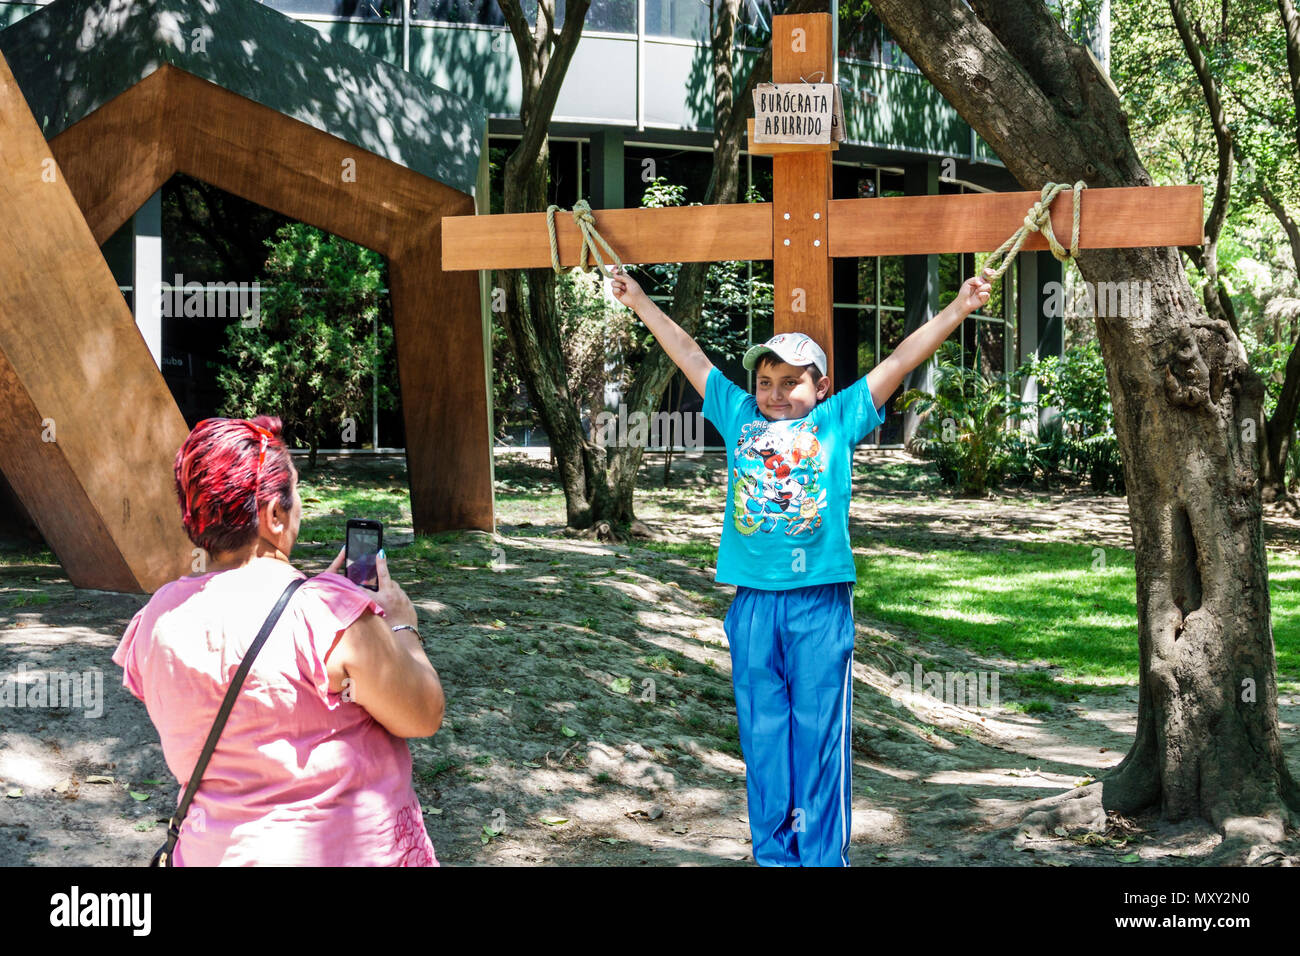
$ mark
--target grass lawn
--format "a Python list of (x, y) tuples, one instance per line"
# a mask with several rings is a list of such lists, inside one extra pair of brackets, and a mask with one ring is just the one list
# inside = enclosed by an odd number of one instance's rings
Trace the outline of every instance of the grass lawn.
[[(1135, 600), (1136, 586), (1132, 553), (1127, 550), (1050, 542), (999, 543), (995, 549), (915, 550), (906, 539), (890, 540), (877, 534), (869, 540), (855, 540), (854, 546), (891, 552), (857, 556), (856, 615), (908, 628), (921, 640), (934, 638), (982, 653), (1006, 657), (1023, 663), (1040, 662), (1058, 667), (1058, 680), (1040, 672), (1012, 677), (1022, 688), (1067, 698), (1080, 691), (1124, 690), (1137, 683), (1139, 666)], [(1300, 683), (1300, 559), (1294, 552), (1269, 550), (1268, 555), (1272, 616), (1280, 686), (1290, 692)], [(713, 567), (717, 548), (706, 542), (651, 542), (642, 546), (677, 557), (694, 567)], [(913, 558), (899, 557), (898, 550), (912, 550)]]

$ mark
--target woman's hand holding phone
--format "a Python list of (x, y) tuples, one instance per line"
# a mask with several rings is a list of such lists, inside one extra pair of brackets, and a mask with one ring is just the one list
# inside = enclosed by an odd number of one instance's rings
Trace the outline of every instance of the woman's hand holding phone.
[[(385, 617), (391, 627), (405, 624), (416, 626), (418, 622), (414, 606), (400, 585), (392, 579), (388, 572), (385, 553), (381, 549), (376, 558), (379, 587), (373, 598), (385, 612)], [(345, 576), (343, 570), (346, 553), (346, 546), (339, 553), (326, 571)]]
[[(371, 598), (384, 610), (384, 617), (366, 611), (346, 629), (326, 660), (331, 689), (339, 693), (345, 685), (353, 691), (352, 701), (362, 707), (392, 734), (399, 737), (425, 737), (434, 734), (441, 724), (446, 701), (437, 673), (416, 633), (405, 629), (394, 632), (391, 628), (405, 624), (413, 627), (418, 623), (414, 607), (402, 588), (389, 575), (385, 556), (381, 549), (376, 564), (379, 587)], [(346, 546), (327, 570), (341, 575), (346, 557)]]

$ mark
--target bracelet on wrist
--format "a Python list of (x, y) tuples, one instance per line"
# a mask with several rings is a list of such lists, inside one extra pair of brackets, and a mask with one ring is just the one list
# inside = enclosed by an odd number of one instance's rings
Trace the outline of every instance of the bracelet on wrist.
[(401, 624), (399, 625), (393, 626), (392, 631), (395, 632), (402, 630), (410, 630), (416, 635), (417, 640), (421, 640), (420, 635), (417, 629), (414, 625), (406, 624)]

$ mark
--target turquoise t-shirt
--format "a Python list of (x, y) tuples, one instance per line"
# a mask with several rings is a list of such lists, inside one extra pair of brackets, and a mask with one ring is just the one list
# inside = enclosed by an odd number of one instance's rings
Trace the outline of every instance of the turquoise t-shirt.
[(855, 447), (884, 421), (864, 378), (816, 405), (804, 419), (771, 422), (759, 410), (756, 399), (729, 380), (715, 366), (707, 378), (702, 414), (719, 430), (727, 447), (728, 480), (727, 503), (716, 573), (718, 582), (768, 590), (782, 590), (856, 580), (856, 571), (849, 542), (848, 517), (851, 492), (851, 463)]

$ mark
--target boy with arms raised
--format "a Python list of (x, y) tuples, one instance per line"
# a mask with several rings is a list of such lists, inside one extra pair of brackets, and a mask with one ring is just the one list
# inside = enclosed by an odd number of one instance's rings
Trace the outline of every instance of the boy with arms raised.
[(988, 272), (965, 281), (955, 300), (910, 336), (869, 374), (831, 397), (826, 355), (803, 333), (783, 333), (747, 351), (743, 365), (756, 373), (752, 397), (721, 374), (694, 341), (621, 270), (611, 277), (614, 298), (635, 311), (704, 400), (703, 414), (719, 430), (727, 447), (728, 493), (716, 580), (736, 586), (736, 595), (723, 623), (730, 647), (740, 740), (747, 767), (747, 794), (754, 860), (761, 865), (846, 866), (851, 827), (851, 671), (854, 637), (852, 594), (857, 575), (847, 533), (854, 447), (884, 421), (880, 408), (910, 371), (929, 358), (970, 313), (989, 300)]

